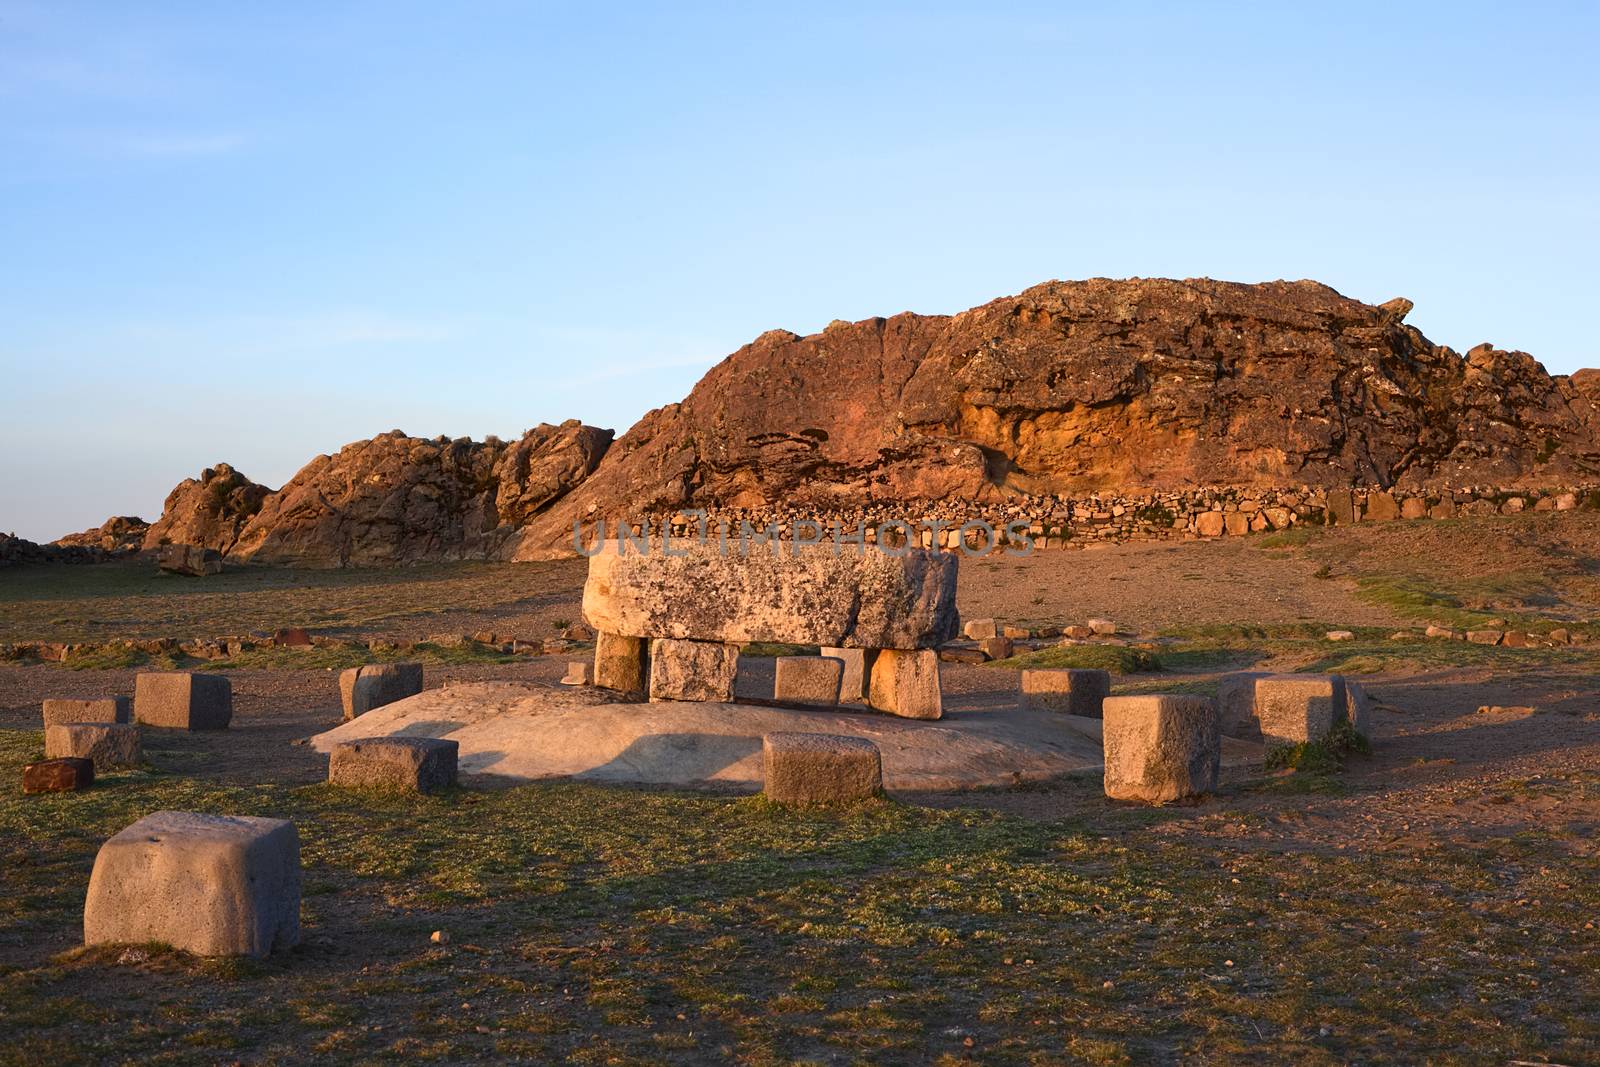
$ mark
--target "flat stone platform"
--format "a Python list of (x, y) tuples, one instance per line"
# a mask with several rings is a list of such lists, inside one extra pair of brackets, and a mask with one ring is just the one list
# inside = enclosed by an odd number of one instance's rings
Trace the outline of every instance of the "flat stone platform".
[(881, 748), (885, 790), (904, 793), (1009, 786), (1102, 767), (1099, 721), (1017, 707), (949, 711), (937, 722), (908, 720), (862, 710), (803, 709), (739, 703), (684, 702), (626, 703), (614, 702), (606, 691), (515, 682), (456, 683), (383, 706), (310, 740), (323, 753), (343, 740), (390, 735), (440, 737), (458, 741), (460, 777), (481, 784), (507, 784), (556, 777), (606, 782), (720, 787), (756, 791), (762, 784), (762, 735), (778, 731), (823, 732), (868, 738)]

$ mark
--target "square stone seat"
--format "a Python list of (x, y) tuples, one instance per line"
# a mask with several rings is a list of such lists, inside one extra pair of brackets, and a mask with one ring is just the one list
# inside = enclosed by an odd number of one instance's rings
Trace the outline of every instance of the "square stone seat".
[(151, 726), (190, 730), (227, 729), (232, 717), (232, 691), (229, 679), (217, 675), (182, 672), (146, 672), (137, 675), (135, 681), (134, 716), (137, 722)]
[(858, 648), (820, 647), (820, 656), (842, 660), (843, 666), (839, 702), (851, 704), (865, 704), (867, 700), (867, 689), (871, 665), (875, 657), (875, 650)]
[(287, 820), (165, 811), (146, 816), (109, 839), (99, 850), (91, 876), (84, 911), (85, 944), (161, 942), (198, 955), (263, 957), (298, 943), (301, 884), (299, 839), (295, 826)]
[(1193, 797), (1215, 790), (1220, 769), (1221, 741), (1219, 714), (1212, 698), (1185, 694), (1108, 697), (1103, 703), (1104, 791), (1109, 798), (1159, 804)]
[(119, 723), (67, 723), (48, 726), (45, 731), (45, 752), (47, 759), (70, 758), (89, 759), (98, 772), (138, 766), (142, 759), (142, 747), (139, 729), (136, 725)]
[(1020, 683), (1023, 708), (1034, 710), (1045, 710), (1092, 718), (1102, 718), (1103, 701), (1109, 694), (1111, 682), (1109, 672), (1097, 669), (1070, 669), (1038, 669), (1021, 671)]
[(929, 650), (885, 650), (878, 651), (872, 662), (869, 681), (868, 703), (873, 708), (902, 717), (933, 720), (942, 717), (942, 692), (936, 652)]
[(81, 791), (90, 787), (94, 780), (94, 766), (92, 760), (76, 757), (62, 757), (33, 763), (24, 766), (22, 776), (23, 794)]
[(1348, 715), (1344, 681), (1340, 675), (1298, 674), (1276, 674), (1258, 678), (1255, 683), (1255, 710), (1263, 743), (1269, 750), (1324, 740), (1336, 724)]
[(775, 663), (775, 699), (782, 702), (827, 706), (836, 706), (839, 702), (845, 667), (844, 659), (825, 656), (779, 656)]
[(125, 695), (94, 699), (47, 699), (42, 702), (43, 723), (47, 727), (53, 725), (84, 722), (107, 723), (128, 723), (132, 721), (132, 700)]
[(879, 795), (882, 790), (881, 752), (873, 742), (855, 736), (791, 732), (766, 733), (763, 740), (764, 792), (768, 798), (781, 803), (803, 806), (853, 803)]
[(369, 711), (420, 693), (423, 687), (423, 666), (419, 663), (370, 664), (342, 671), (339, 680), (345, 722)]
[(330, 752), (328, 783), (341, 786), (432, 793), (456, 784), (459, 744), (452, 740), (423, 737), (382, 737), (345, 741)]

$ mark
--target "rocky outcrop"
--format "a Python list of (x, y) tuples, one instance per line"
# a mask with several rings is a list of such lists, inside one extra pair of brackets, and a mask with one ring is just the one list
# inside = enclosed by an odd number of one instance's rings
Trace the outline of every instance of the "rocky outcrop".
[(1309, 280), (1251, 285), (1203, 280), (1098, 280), (1048, 283), (954, 316), (901, 315), (833, 325), (809, 337), (771, 330), (712, 369), (683, 402), (654, 410), (615, 444), (593, 476), (533, 520), (513, 548), (516, 559), (569, 553), (575, 519), (629, 518), (686, 507), (743, 508), (785, 503), (816, 508), (959, 499), (981, 504), (1028, 496), (1239, 487), (1574, 483), (1600, 471), (1600, 383), (1592, 376), (1552, 377), (1528, 355), (1480, 345), (1462, 357), (1405, 324), (1409, 300), (1369, 306)]
[(57, 539), (53, 544), (65, 548), (86, 548), (99, 550), (109, 556), (120, 556), (140, 551), (150, 524), (135, 516), (116, 516), (106, 520), (101, 526)]
[(540, 425), (514, 444), (491, 440), (411, 438), (398, 430), (348, 445), (335, 455), (318, 456), (278, 491), (265, 497), (260, 508), (225, 549), (230, 560), (321, 566), (395, 564), (426, 560), (481, 559), (495, 555), (514, 530), (587, 477), (604, 454), (612, 433), (570, 421), (559, 426)]
[(253, 481), (226, 463), (220, 463), (203, 471), (198, 479), (185, 479), (168, 494), (160, 519), (145, 532), (144, 545), (151, 550), (166, 545), (188, 545), (225, 552), (234, 544), (242, 530), (259, 511), (271, 492), (269, 488)]

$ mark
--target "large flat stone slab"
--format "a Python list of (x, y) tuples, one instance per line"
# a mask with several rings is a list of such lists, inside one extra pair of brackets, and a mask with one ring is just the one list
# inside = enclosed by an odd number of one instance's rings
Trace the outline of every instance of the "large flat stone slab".
[(853, 546), (784, 546), (776, 557), (770, 548), (752, 544), (750, 554), (739, 556), (737, 533), (727, 555), (721, 554), (716, 543), (674, 542), (682, 556), (666, 556), (657, 542), (648, 555), (609, 541), (590, 560), (583, 601), (584, 617), (597, 631), (631, 637), (689, 639), (726, 643), (777, 642), (853, 648), (929, 648), (955, 637), (957, 631), (956, 586), (958, 555), (910, 548), (899, 558), (870, 546), (858, 553)]
[(465, 784), (508, 784), (568, 776), (587, 781), (723, 787), (754, 792), (763, 782), (762, 738), (774, 732), (804, 732), (855, 736), (875, 742), (881, 754), (884, 789), (900, 793), (1014, 785), (1101, 767), (1100, 739), (1075, 728), (1072, 716), (1017, 708), (947, 711), (936, 723), (864, 711), (786, 708), (718, 702), (617, 703), (606, 691), (510, 682), (452, 684), (378, 709), (310, 740), (317, 751), (328, 752), (341, 741), (376, 736), (434, 736), (457, 741), (459, 774)]

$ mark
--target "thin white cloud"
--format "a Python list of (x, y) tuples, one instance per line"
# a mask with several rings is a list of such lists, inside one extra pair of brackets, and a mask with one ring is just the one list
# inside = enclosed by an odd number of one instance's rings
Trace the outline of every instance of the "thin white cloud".
[(142, 134), (120, 135), (106, 138), (100, 147), (117, 154), (153, 158), (212, 156), (227, 154), (238, 150), (248, 142), (239, 134), (221, 134)]

